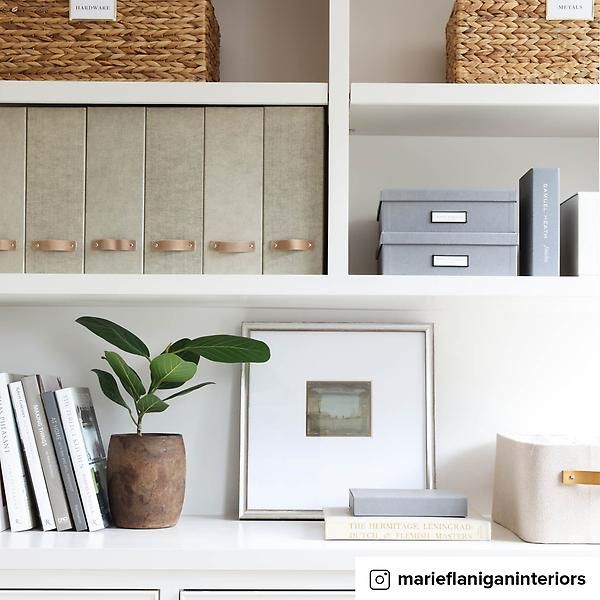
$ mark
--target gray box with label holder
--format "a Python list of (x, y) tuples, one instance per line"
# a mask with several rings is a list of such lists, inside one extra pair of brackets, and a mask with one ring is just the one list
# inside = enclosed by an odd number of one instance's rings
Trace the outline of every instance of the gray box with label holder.
[(354, 516), (440, 517), (466, 517), (468, 513), (468, 501), (465, 496), (447, 491), (434, 489), (422, 490), (367, 489), (349, 489), (349, 504), (351, 511)]
[(518, 233), (518, 206), (516, 192), (508, 190), (399, 189), (382, 191), (378, 215), (381, 232), (471, 232)]
[(517, 272), (517, 255), (518, 235), (514, 233), (421, 233), (383, 232), (380, 237), (378, 257), (380, 275), (461, 275), (515, 276)]

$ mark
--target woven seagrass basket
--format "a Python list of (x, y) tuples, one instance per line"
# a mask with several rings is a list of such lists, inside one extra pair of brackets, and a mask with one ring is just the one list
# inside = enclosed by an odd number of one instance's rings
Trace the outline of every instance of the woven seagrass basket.
[(455, 0), (454, 9), (447, 26), (447, 81), (455, 83), (597, 83), (599, 79), (600, 59), (600, 1), (595, 1), (595, 19), (591, 21), (546, 21), (546, 0)]
[(21, 80), (121, 80), (166, 81), (219, 81), (219, 26), (210, 0), (118, 0), (117, 20), (113, 22), (101, 21), (69, 21), (69, 0), (0, 0), (0, 79)]

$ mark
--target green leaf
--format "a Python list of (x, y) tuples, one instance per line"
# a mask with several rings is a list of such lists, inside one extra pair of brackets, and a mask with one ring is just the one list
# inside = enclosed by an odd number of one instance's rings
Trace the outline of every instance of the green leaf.
[(101, 389), (105, 396), (117, 404), (127, 409), (129, 409), (118, 388), (117, 382), (111, 373), (97, 369), (91, 370), (97, 375)]
[(200, 359), (200, 355), (196, 353), (186, 350), (191, 342), (190, 338), (184, 338), (173, 343), (164, 353), (175, 353), (179, 356), (185, 361), (192, 362), (197, 365)]
[(139, 414), (141, 416), (147, 413), (157, 413), (162, 412), (168, 409), (169, 405), (164, 401), (155, 395), (153, 394), (148, 394), (139, 399), (136, 403), (136, 407)]
[(114, 352), (106, 351), (104, 357), (107, 361), (119, 379), (121, 383), (127, 392), (135, 401), (146, 393), (145, 387), (136, 372), (130, 367), (127, 364), (121, 356)]
[(164, 399), (166, 401), (182, 396), (209, 385), (214, 385), (214, 382), (205, 382), (180, 391)]
[(90, 331), (123, 351), (136, 355), (142, 356), (149, 359), (150, 353), (145, 343), (132, 333), (119, 325), (105, 319), (94, 317), (79, 317), (76, 322), (85, 327)]
[(152, 389), (159, 389), (165, 384), (169, 385), (174, 384), (180, 385), (193, 378), (197, 370), (196, 364), (185, 361), (177, 355), (172, 353), (162, 354), (152, 360), (150, 364), (150, 368), (152, 377)]
[(227, 335), (216, 335), (197, 338), (187, 343), (189, 344), (176, 352), (180, 355), (182, 350), (194, 353), (207, 359), (215, 362), (226, 363), (246, 363), (248, 362), (259, 363), (267, 362), (270, 358), (270, 351), (268, 346), (264, 342), (246, 337)]

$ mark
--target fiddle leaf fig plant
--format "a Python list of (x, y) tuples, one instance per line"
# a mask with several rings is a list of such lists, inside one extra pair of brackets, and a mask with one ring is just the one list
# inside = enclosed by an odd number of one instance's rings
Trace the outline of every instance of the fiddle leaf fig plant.
[[(213, 335), (192, 339), (184, 338), (167, 345), (163, 352), (153, 358), (146, 344), (134, 334), (123, 327), (103, 318), (85, 316), (77, 318), (76, 322), (120, 350), (148, 360), (149, 383), (145, 384), (140, 376), (124, 359), (118, 352), (105, 351), (103, 357), (112, 371), (93, 369), (103, 393), (107, 398), (127, 410), (138, 435), (142, 436), (142, 424), (145, 414), (163, 412), (169, 408), (170, 401), (214, 383), (205, 381), (162, 397), (165, 391), (179, 388), (196, 376), (200, 358), (221, 363), (262, 363), (270, 360), (270, 349), (264, 342), (246, 337), (227, 335)], [(129, 403), (123, 396), (121, 387), (131, 399)]]

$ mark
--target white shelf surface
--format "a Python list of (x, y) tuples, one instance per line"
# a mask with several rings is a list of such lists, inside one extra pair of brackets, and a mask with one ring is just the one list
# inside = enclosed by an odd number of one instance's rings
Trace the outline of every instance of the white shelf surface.
[(360, 135), (448, 136), (506, 137), (598, 137), (600, 86), (577, 84), (451, 84), (353, 83), (351, 90), (351, 132)]
[(0, 104), (106, 104), (125, 105), (129, 104), (150, 105), (328, 105), (328, 83), (254, 83), (232, 82), (103, 82), (38, 81), (0, 81)]
[(405, 308), (412, 303), (420, 307), (425, 300), (432, 303), (453, 298), (460, 300), (471, 298), (567, 298), (600, 298), (600, 277), (565, 277), (561, 278), (513, 277), (368, 276), (236, 275), (119, 275), (5, 274), (0, 276), (0, 305), (9, 306), (89, 305), (100, 304), (145, 304), (149, 305), (176, 304), (214, 307), (281, 308), (323, 308), (390, 309)]
[(111, 529), (93, 533), (45, 532), (0, 533), (0, 570), (38, 570), (42, 564), (45, 571), (63, 570), (158, 571), (353, 571), (356, 557), (405, 555), (420, 557), (470, 555), (485, 556), (591, 556), (600, 558), (600, 546), (585, 545), (542, 545), (526, 544), (504, 528), (494, 525), (492, 542), (325, 541), (323, 522), (242, 522), (217, 518), (184, 517), (174, 529), (142, 531)]

